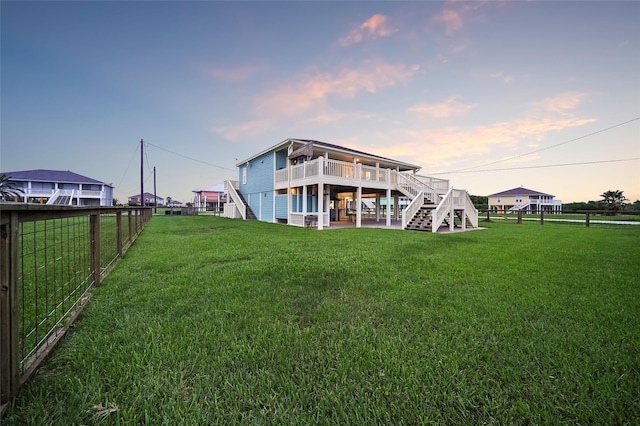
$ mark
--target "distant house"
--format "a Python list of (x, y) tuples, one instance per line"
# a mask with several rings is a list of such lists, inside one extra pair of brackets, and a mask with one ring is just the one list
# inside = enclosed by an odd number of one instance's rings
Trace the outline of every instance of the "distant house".
[(499, 213), (510, 213), (520, 211), (530, 214), (536, 214), (541, 212), (550, 213), (560, 213), (562, 210), (562, 204), (561, 200), (556, 200), (554, 195), (540, 192), (522, 187), (519, 187), (492, 194), (488, 196), (488, 202), (489, 210)]
[(206, 188), (197, 189), (193, 191), (194, 195), (194, 206), (200, 211), (222, 211), (226, 200), (224, 183), (219, 183)]
[[(225, 181), (225, 189), (229, 198), (224, 208), (225, 217), (251, 219), (297, 226), (313, 226), (320, 230), (339, 222), (353, 222), (356, 227), (361, 227), (363, 219), (379, 222), (387, 227), (397, 226), (401, 220), (402, 229), (412, 229), (436, 232), (445, 224), (451, 229), (455, 227), (477, 227), (477, 212), (466, 191), (451, 188), (448, 180), (418, 175), (419, 166), (320, 141), (303, 139), (287, 139), (238, 163), (238, 181)], [(406, 197), (409, 203), (400, 203), (401, 197)], [(407, 207), (400, 213), (400, 208), (403, 204)]]
[(175, 200), (170, 200), (166, 205), (166, 207), (182, 207), (183, 203), (179, 201)]
[[(157, 197), (147, 192), (143, 192), (144, 202), (145, 205), (164, 205), (164, 199), (160, 197)], [(128, 205), (140, 205), (140, 193), (128, 197)]]
[(95, 206), (111, 206), (113, 202), (113, 186), (109, 184), (69, 171), (37, 169), (24, 171), (4, 172), (23, 192), (22, 196), (14, 198), (16, 202), (56, 205)]

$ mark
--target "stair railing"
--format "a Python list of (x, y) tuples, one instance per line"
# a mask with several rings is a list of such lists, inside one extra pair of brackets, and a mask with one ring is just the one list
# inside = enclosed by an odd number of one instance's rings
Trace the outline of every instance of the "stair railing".
[(424, 204), (424, 194), (421, 190), (403, 212), (402, 215), (402, 230), (406, 229), (408, 223), (417, 213)]
[(246, 220), (246, 206), (239, 195), (232, 181), (228, 180), (225, 183), (225, 192), (230, 196), (237, 208), (240, 213), (243, 220)]
[(432, 203), (438, 203), (438, 195), (434, 189), (427, 184), (410, 175), (401, 173), (397, 171), (394, 171), (396, 178), (395, 180), (397, 189), (411, 199), (415, 200), (420, 192), (424, 193), (420, 198), (422, 204), (425, 199)]
[(46, 203), (46, 205), (54, 205), (60, 194), (60, 190), (59, 189), (55, 191)]
[(432, 223), (432, 232), (437, 232), (439, 228), (449, 214), (453, 215), (453, 195), (454, 189), (450, 188), (446, 194), (442, 199), (436, 208), (432, 213), (433, 220)]
[(470, 222), (472, 227), (477, 228), (478, 226), (478, 218), (479, 214), (470, 197), (467, 191), (465, 191), (465, 205), (463, 219), (461, 220), (465, 220), (464, 216), (466, 215)]

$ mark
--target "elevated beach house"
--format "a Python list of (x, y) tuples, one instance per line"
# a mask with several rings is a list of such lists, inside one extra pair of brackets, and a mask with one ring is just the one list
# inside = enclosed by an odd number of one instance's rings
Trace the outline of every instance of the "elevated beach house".
[(208, 187), (193, 190), (194, 196), (193, 206), (197, 208), (200, 211), (221, 211), (226, 201), (225, 194), (225, 187), (224, 183), (219, 183)]
[[(479, 216), (466, 191), (453, 189), (446, 180), (418, 175), (419, 166), (319, 141), (302, 139), (288, 139), (250, 157), (237, 164), (238, 170), (238, 181), (225, 181), (225, 189), (228, 198), (224, 208), (224, 216), (246, 219), (253, 219), (296, 226), (311, 226), (321, 230), (337, 223), (350, 223), (361, 228), (363, 221), (375, 221), (384, 226), (437, 232), (442, 227), (447, 229), (477, 227)], [(409, 205), (399, 212), (400, 197), (406, 197)]]
[(490, 210), (498, 213), (511, 213), (521, 211), (528, 214), (547, 213), (561, 213), (562, 209), (562, 204), (561, 200), (556, 200), (554, 195), (544, 193), (522, 187), (505, 190), (488, 196), (488, 204)]
[(10, 181), (15, 183), (22, 191), (22, 196), (15, 199), (16, 202), (56, 205), (95, 206), (111, 206), (113, 199), (113, 186), (104, 182), (69, 171), (37, 169), (22, 171), (6, 172)]

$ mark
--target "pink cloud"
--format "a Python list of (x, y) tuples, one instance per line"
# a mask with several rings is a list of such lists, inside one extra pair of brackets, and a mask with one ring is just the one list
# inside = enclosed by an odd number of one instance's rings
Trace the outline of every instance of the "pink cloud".
[(277, 113), (281, 115), (296, 115), (316, 105), (326, 103), (329, 96), (337, 96), (343, 98), (353, 98), (358, 94), (364, 92), (374, 93), (381, 89), (409, 81), (419, 69), (418, 65), (409, 66), (388, 64), (380, 60), (367, 61), (357, 68), (346, 68), (334, 73), (308, 71), (293, 83), (280, 86), (257, 99), (255, 110), (260, 113)]
[(496, 2), (478, 1), (469, 2), (467, 1), (446, 1), (443, 11), (431, 18), (434, 22), (444, 24), (446, 34), (451, 35), (463, 29), (466, 21), (470, 19), (476, 19), (483, 17), (476, 12), (479, 10), (489, 4), (495, 4), (502, 7), (505, 3)]
[(363, 23), (357, 28), (353, 29), (348, 35), (339, 40), (339, 44), (342, 46), (348, 46), (362, 41), (366, 38), (371, 39), (388, 36), (396, 31), (388, 27), (387, 22), (387, 16), (380, 14), (376, 14)]
[(337, 97), (351, 100), (362, 93), (375, 93), (379, 90), (408, 82), (420, 68), (417, 64), (410, 66), (389, 64), (381, 60), (365, 61), (357, 68), (344, 68), (335, 72), (320, 72), (314, 69), (308, 70), (291, 82), (282, 84), (258, 96), (252, 109), (254, 115), (262, 119), (227, 127), (218, 127), (211, 130), (229, 139), (237, 139), (244, 135), (253, 135), (266, 130), (286, 120), (293, 118), (299, 119), (306, 113), (311, 113), (310, 121), (326, 123), (338, 121), (347, 115), (330, 110), (330, 97)]
[(588, 97), (585, 93), (577, 92), (566, 92), (554, 97), (544, 99), (543, 101), (536, 103), (535, 108), (548, 112), (561, 112), (574, 109)]
[[(572, 112), (587, 96), (582, 93), (564, 93), (532, 104), (532, 108), (519, 119), (468, 128), (451, 126), (436, 128), (403, 129), (390, 132), (380, 136), (381, 146), (376, 148), (376, 153), (392, 158), (405, 158), (410, 162), (426, 165), (431, 169), (450, 167), (451, 163), (457, 159), (488, 154), (500, 147), (509, 148), (539, 146), (548, 133), (581, 126), (596, 122), (595, 118), (575, 117)], [(448, 105), (458, 103), (454, 96), (439, 104), (415, 106), (413, 111), (443, 117), (449, 113)], [(535, 156), (520, 157), (520, 161), (531, 161)]]
[(461, 15), (457, 11), (450, 9), (444, 9), (440, 14), (435, 16), (433, 19), (436, 22), (444, 23), (446, 30), (446, 34), (450, 35), (462, 29), (463, 25), (463, 20)]
[(407, 109), (408, 112), (412, 112), (430, 116), (434, 118), (446, 118), (468, 112), (476, 106), (459, 102), (459, 96), (453, 96), (439, 103), (433, 104), (423, 104), (415, 105)]

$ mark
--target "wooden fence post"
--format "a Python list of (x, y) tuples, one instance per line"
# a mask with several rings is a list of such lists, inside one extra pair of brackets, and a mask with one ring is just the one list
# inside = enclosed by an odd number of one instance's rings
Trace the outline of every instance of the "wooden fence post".
[(118, 257), (122, 259), (123, 253), (122, 229), (122, 213), (123, 212), (119, 211), (116, 214), (116, 241)]
[(520, 209), (519, 208), (517, 218), (517, 222), (518, 224), (522, 224), (522, 210)]
[(130, 210), (127, 211), (128, 223), (128, 234), (129, 244), (131, 244), (133, 240), (132, 237), (133, 233), (132, 232), (132, 211)]
[(93, 285), (98, 286), (100, 283), (101, 269), (100, 246), (100, 212), (90, 214), (90, 266)]
[(590, 213), (588, 212), (586, 212), (586, 227), (590, 227)]
[(0, 407), (8, 403), (16, 394), (19, 383), (19, 336), (18, 313), (18, 264), (19, 232), (18, 216), (17, 212), (12, 212), (8, 223), (1, 225), (0, 233), (1, 239), (0, 268)]
[(544, 225), (544, 212), (542, 209), (540, 212), (540, 224), (543, 225)]

